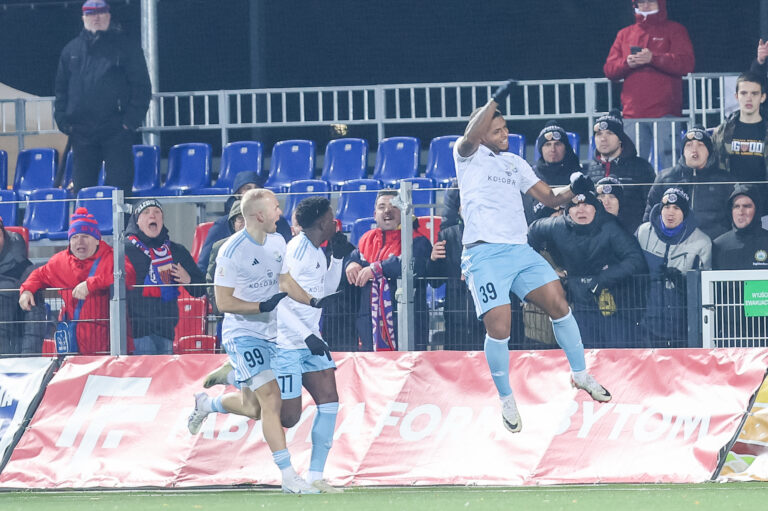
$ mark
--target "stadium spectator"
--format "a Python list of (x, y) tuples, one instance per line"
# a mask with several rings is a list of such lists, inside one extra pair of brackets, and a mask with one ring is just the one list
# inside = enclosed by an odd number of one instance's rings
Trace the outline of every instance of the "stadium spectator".
[(768, 142), (768, 131), (765, 119), (762, 116), (760, 107), (766, 101), (766, 93), (764, 87), (764, 77), (750, 72), (738, 76), (736, 84), (736, 98), (739, 104), (739, 110), (730, 115), (725, 121), (718, 126), (712, 137), (712, 143), (718, 155), (720, 168), (729, 173), (729, 182), (759, 182), (766, 181), (766, 164), (768, 157), (766, 146)]
[(648, 335), (653, 347), (677, 347), (686, 345), (688, 324), (687, 317), (687, 293), (686, 280), (688, 270), (710, 269), (712, 258), (712, 241), (698, 226), (695, 215), (691, 209), (692, 200), (684, 190), (673, 186), (664, 191), (660, 200), (654, 205), (649, 214), (649, 221), (640, 226), (636, 235), (648, 266), (650, 278), (645, 315), (641, 323)]
[(713, 248), (712, 269), (717, 270), (760, 269), (768, 269), (768, 231), (762, 229), (760, 215), (762, 208), (761, 192), (756, 186), (742, 185), (737, 185), (728, 200), (732, 229), (713, 240)]
[[(430, 282), (434, 289), (445, 284), (445, 297), (443, 309), (443, 315), (445, 328), (443, 345), (446, 349), (467, 350), (482, 350), (485, 336), (485, 330), (482, 322), (476, 317), (471, 296), (466, 285), (461, 271), (462, 239), (464, 227), (463, 222), (459, 216), (458, 223), (444, 227), (442, 223), (438, 234), (438, 238), (432, 249), (427, 266), (427, 272), (430, 277), (441, 277)], [(456, 213), (460, 215), (460, 206)]]
[[(206, 275), (206, 282), (211, 285), (207, 289), (207, 293), (209, 301), (215, 313), (218, 313), (218, 309), (216, 308), (214, 286), (213, 286), (216, 264), (216, 258), (220, 248), (228, 238), (228, 236), (214, 243), (210, 251), (210, 261), (207, 268)], [(244, 228), (244, 218), (241, 212), (241, 201), (238, 199), (232, 203), (228, 216), (229, 226), (233, 234)]]
[[(62, 288), (59, 292), (63, 302), (61, 313), (62, 318), (71, 321), (80, 301), (82, 301), (76, 331), (76, 336), (79, 353), (83, 355), (109, 354), (109, 309), (110, 287), (113, 283), (113, 249), (102, 240), (97, 221), (84, 207), (76, 209), (71, 218), (68, 233), (69, 244), (68, 249), (57, 253), (44, 265), (34, 270), (21, 285), (19, 304), (22, 310), (29, 311), (37, 305), (34, 293), (44, 288)], [(127, 287), (131, 289), (135, 276), (134, 268), (127, 259), (125, 265)], [(128, 352), (132, 351), (133, 347), (129, 337)]]
[(725, 204), (733, 186), (725, 183), (730, 177), (719, 168), (711, 138), (702, 126), (694, 126), (687, 131), (683, 139), (682, 156), (672, 168), (666, 169), (658, 174), (649, 194), (643, 219), (647, 223), (650, 219), (651, 210), (659, 203), (667, 188), (674, 185), (683, 190), (690, 199), (689, 206), (694, 213), (700, 229), (712, 240), (729, 229), (725, 211)]
[(155, 199), (147, 199), (136, 205), (125, 230), (125, 253), (135, 269), (135, 278), (132, 283), (147, 287), (135, 288), (127, 294), (136, 354), (172, 354), (174, 330), (179, 320), (178, 303), (179, 285), (185, 286), (186, 291), (195, 298), (205, 295), (205, 286), (199, 285), (205, 283), (205, 274), (199, 270), (188, 250), (183, 246), (170, 240), (168, 229), (164, 225), (164, 217), (161, 203)]
[(47, 331), (46, 316), (46, 311), (41, 293), (34, 297), (36, 305), (29, 311), (22, 310), (19, 306), (19, 286), (27, 278), (34, 268), (32, 262), (28, 259), (26, 243), (20, 234), (7, 231), (4, 226), (2, 218), (0, 218), (0, 290), (0, 349), (0, 355), (19, 354), (40, 354), (42, 349), (42, 341)]
[[(713, 270), (739, 270), (768, 269), (768, 231), (762, 229), (760, 215), (764, 204), (762, 198), (764, 193), (760, 186), (750, 185), (737, 185), (729, 198), (728, 204), (731, 210), (732, 229), (717, 238), (713, 242)], [(768, 339), (768, 328), (763, 318), (746, 317), (744, 306), (743, 286), (736, 281), (735, 285), (726, 283), (719, 285), (715, 288), (716, 302), (722, 306), (716, 308), (717, 337), (723, 339)]]
[[(604, 207), (605, 211), (618, 219), (620, 224), (622, 219), (620, 215), (621, 207), (621, 202), (623, 199), (623, 187), (618, 179), (612, 176), (601, 178), (596, 184), (596, 194), (598, 199)], [(628, 228), (622, 224), (623, 227)]]
[(73, 182), (75, 195), (81, 188), (97, 185), (103, 161), (105, 166), (105, 185), (121, 188), (127, 196), (131, 195), (134, 177), (134, 162), (132, 146), (137, 128), (141, 126), (148, 108), (151, 95), (151, 86), (143, 51), (139, 43), (128, 38), (117, 24), (111, 22), (109, 6), (104, 0), (87, 0), (82, 7), (84, 31), (64, 47), (59, 62), (56, 76), (54, 114), (59, 130), (69, 136), (73, 154)]
[(593, 128), (595, 147), (594, 159), (588, 164), (585, 172), (594, 182), (598, 182), (602, 178), (611, 176), (617, 178), (624, 187), (622, 207), (619, 214), (620, 222), (630, 233), (634, 233), (642, 221), (649, 187), (640, 185), (653, 183), (655, 176), (655, 172), (648, 161), (637, 156), (634, 144), (624, 131), (622, 118), (617, 109), (598, 118)]
[[(570, 184), (570, 175), (574, 172), (581, 172), (582, 168), (578, 158), (569, 142), (566, 131), (555, 120), (549, 120), (539, 134), (536, 143), (539, 149), (538, 159), (533, 167), (536, 176), (549, 186), (562, 186)], [(526, 218), (529, 222), (533, 219), (533, 206), (536, 200), (527, 195), (523, 195)]]
[[(225, 239), (234, 233), (230, 219), (229, 213), (234, 202), (247, 191), (251, 189), (261, 188), (261, 184), (262, 180), (258, 172), (252, 171), (243, 171), (235, 175), (232, 188), (235, 194), (228, 198), (225, 204), (225, 214), (215, 220), (208, 232), (198, 256), (197, 266), (203, 272), (207, 271), (211, 257), (210, 258), (212, 245), (220, 240)], [(277, 232), (283, 236), (287, 243), (292, 237), (291, 231), (291, 227), (285, 218), (280, 217), (277, 224)]]
[[(672, 131), (670, 122), (657, 122), (657, 131), (654, 137), (653, 122), (632, 121), (631, 119), (678, 117), (682, 116), (682, 77), (694, 71), (695, 60), (693, 48), (687, 30), (680, 24), (667, 19), (666, 0), (632, 0), (635, 7), (635, 23), (620, 30), (611, 48), (603, 69), (607, 78), (613, 81), (623, 80), (621, 98), (624, 117), (628, 119), (627, 128), (629, 134), (637, 145), (639, 156), (651, 161), (655, 139), (658, 145), (658, 169), (672, 166)], [(635, 140), (635, 124), (639, 132), (639, 139)]]
[(632, 312), (639, 305), (635, 299), (633, 276), (646, 273), (647, 269), (640, 249), (635, 238), (625, 231), (614, 218), (605, 211), (594, 192), (590, 191), (576, 196), (566, 206), (566, 215), (538, 220), (529, 227), (528, 242), (536, 251), (547, 250), (555, 264), (564, 270), (569, 301), (575, 306), (573, 312), (583, 336), (583, 346), (593, 348), (622, 347), (635, 347), (634, 323)]
[(491, 377), (500, 400), (502, 423), (508, 431), (515, 433), (522, 430), (522, 422), (510, 382), (509, 342), (511, 331), (512, 294), (543, 309), (552, 320), (555, 337), (564, 351), (571, 370), (571, 385), (585, 391), (596, 401), (607, 402), (612, 396), (587, 370), (579, 327), (567, 303), (559, 280), (549, 264), (528, 245), (521, 193), (527, 193), (551, 208), (567, 203), (575, 194), (594, 189), (592, 182), (580, 172), (572, 174), (569, 188), (562, 187), (554, 190), (538, 179), (530, 166), (520, 157), (509, 152), (508, 129), (498, 106), (504, 103), (515, 86), (515, 80), (509, 80), (497, 89), (486, 104), (472, 112), (464, 133), (454, 145), (453, 154), (459, 186), (464, 224), (462, 270), (474, 301), (477, 317), (482, 319), (487, 332), (484, 344), (484, 352)]
[[(395, 295), (397, 279), (401, 277), (401, 211), (392, 204), (392, 198), (398, 195), (396, 190), (382, 190), (377, 195), (374, 214), (377, 227), (363, 234), (356, 249), (352, 252), (345, 266), (345, 273), (349, 284), (359, 287), (360, 301), (356, 324), (362, 351), (384, 351), (397, 349), (396, 327), (393, 314), (396, 307)], [(428, 319), (426, 311), (426, 288), (427, 264), (431, 251), (431, 244), (426, 236), (417, 230), (418, 224), (414, 218), (413, 247), (413, 266), (415, 294), (415, 349), (425, 349), (428, 338)]]

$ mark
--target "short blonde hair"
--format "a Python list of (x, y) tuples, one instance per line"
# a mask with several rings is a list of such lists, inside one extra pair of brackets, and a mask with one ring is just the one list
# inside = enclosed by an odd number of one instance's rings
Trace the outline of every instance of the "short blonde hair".
[(275, 194), (270, 190), (262, 188), (252, 189), (245, 192), (241, 199), (241, 209), (243, 217), (246, 218), (253, 215), (257, 211), (263, 200), (271, 197), (275, 197)]

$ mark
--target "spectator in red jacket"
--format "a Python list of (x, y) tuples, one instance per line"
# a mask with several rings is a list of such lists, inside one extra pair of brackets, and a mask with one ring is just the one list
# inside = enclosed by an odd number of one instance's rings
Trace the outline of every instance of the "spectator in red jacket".
[[(81, 207), (72, 215), (68, 232), (69, 246), (67, 250), (57, 253), (44, 265), (34, 270), (22, 284), (19, 305), (23, 310), (28, 311), (35, 305), (34, 292), (44, 288), (62, 288), (59, 292), (63, 302), (62, 311), (70, 321), (79, 301), (83, 300), (76, 332), (79, 353), (85, 355), (109, 354), (109, 307), (110, 287), (113, 282), (113, 249), (102, 240), (97, 221), (85, 208)], [(135, 270), (126, 258), (126, 283), (130, 288), (135, 279)], [(132, 341), (127, 348), (132, 352)], [(95, 271), (91, 274), (93, 265), (97, 265)]]
[[(667, 19), (666, 0), (639, 0), (634, 2), (636, 23), (620, 30), (612, 46), (604, 66), (604, 72), (607, 78), (614, 81), (624, 80), (621, 97), (624, 119), (658, 118), (682, 115), (682, 77), (694, 70), (695, 59), (692, 45), (685, 27)], [(639, 156), (651, 160), (654, 139), (653, 122), (627, 122), (627, 132), (638, 147)], [(657, 169), (666, 168), (672, 166), (672, 132), (669, 122), (658, 123), (657, 137), (658, 151)], [(638, 128), (637, 138), (635, 123)]]

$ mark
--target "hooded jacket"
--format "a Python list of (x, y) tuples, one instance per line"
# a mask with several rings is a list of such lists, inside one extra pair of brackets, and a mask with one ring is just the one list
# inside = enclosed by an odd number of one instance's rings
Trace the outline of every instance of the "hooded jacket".
[(732, 224), (732, 229), (713, 240), (713, 259), (712, 266), (714, 270), (747, 269), (768, 269), (768, 232), (762, 228), (761, 221), (762, 204), (759, 189), (749, 185), (737, 185), (728, 200), (729, 212), (735, 199), (738, 195), (745, 195), (751, 198), (756, 207), (756, 213), (751, 223), (745, 227), (740, 229)]
[[(712, 143), (717, 153), (719, 168), (729, 173), (729, 181), (736, 181), (753, 180), (758, 181), (765, 180), (768, 176), (768, 172), (762, 176), (744, 176), (734, 175), (730, 163), (730, 149), (737, 121), (740, 119), (740, 111), (736, 110), (725, 121), (718, 126), (712, 136)], [(767, 170), (768, 168), (768, 122), (765, 122), (766, 134), (764, 140), (764, 159)]]
[(605, 212), (601, 205), (597, 203), (595, 218), (589, 225), (577, 224), (568, 214), (535, 221), (529, 228), (528, 243), (537, 251), (546, 250), (552, 257), (555, 263), (566, 271), (568, 275), (566, 287), (573, 301), (579, 305), (589, 307), (597, 307), (596, 297), (591, 294), (592, 288), (596, 291), (607, 289), (613, 293), (616, 300), (617, 308), (638, 305), (627, 303), (627, 293), (616, 292), (635, 275), (647, 273), (642, 253), (635, 239), (623, 229), (615, 218)]
[[(41, 288), (63, 288), (59, 293), (63, 301), (62, 313), (66, 313), (67, 318), (71, 320), (78, 302), (72, 295), (72, 288), (86, 280), (89, 293), (83, 303), (79, 316), (79, 320), (93, 320), (77, 323), (76, 336), (80, 355), (109, 354), (109, 309), (110, 287), (113, 283), (113, 248), (103, 241), (99, 241), (99, 245), (95, 254), (84, 260), (79, 259), (72, 254), (68, 248), (53, 255), (46, 264), (34, 270), (21, 286), (20, 292), (29, 291), (33, 294)], [(126, 275), (126, 288), (131, 289), (135, 280), (135, 271), (130, 261), (126, 261), (125, 267)], [(98, 259), (98, 265), (93, 276), (88, 277), (92, 267)], [(132, 342), (129, 341), (128, 351), (133, 351)]]
[(556, 163), (547, 163), (541, 155), (541, 146), (539, 149), (539, 157), (533, 169), (537, 176), (548, 185), (553, 186), (564, 186), (570, 184), (570, 175), (574, 172), (581, 172), (582, 168), (578, 158), (573, 149), (566, 139), (564, 143), (565, 149), (564, 159)]
[[(666, 0), (658, 0), (659, 8), (658, 13), (646, 16), (635, 13), (635, 23), (619, 31), (604, 65), (605, 76), (612, 81), (624, 80), (621, 96), (624, 118), (657, 118), (665, 116), (682, 116), (682, 76), (693, 72), (695, 63), (694, 51), (686, 28), (680, 24), (667, 19)], [(627, 62), (631, 45), (649, 49), (654, 54), (649, 64), (636, 68), (630, 68)]]
[[(133, 337), (138, 338), (150, 335), (157, 335), (166, 339), (174, 340), (175, 335), (174, 331), (179, 319), (178, 299), (164, 301), (159, 297), (144, 296), (144, 288), (137, 288), (128, 292), (128, 302), (131, 319)], [(164, 225), (158, 237), (150, 238), (141, 231), (136, 222), (136, 214), (132, 214), (125, 230), (125, 254), (135, 270), (134, 284), (144, 285), (151, 263), (151, 259), (128, 239), (129, 235), (134, 235), (149, 248), (159, 248), (169, 237), (169, 232)], [(184, 246), (170, 241), (170, 249), (174, 264), (180, 264), (187, 271), (191, 278), (191, 284), (205, 284), (205, 275), (198, 268), (189, 252)], [(205, 287), (192, 285), (184, 288), (192, 297), (202, 297), (205, 293)]]
[[(720, 170), (717, 164), (717, 155), (713, 152), (709, 156), (705, 166), (700, 169), (693, 169), (685, 165), (684, 158), (680, 158), (675, 166), (664, 170), (657, 177), (649, 193), (643, 218), (643, 222), (648, 222), (653, 207), (661, 202), (664, 191), (674, 184), (687, 193), (690, 198), (689, 207), (694, 213), (699, 224), (699, 228), (708, 236), (713, 239), (727, 231), (730, 227), (727, 219), (726, 202), (733, 185), (725, 183), (730, 180), (728, 174)], [(691, 183), (687, 186), (679, 184)], [(725, 184), (714, 184), (721, 182)]]
[(143, 52), (139, 44), (128, 39), (117, 26), (112, 26), (106, 31), (100, 31), (94, 34), (84, 29), (79, 35), (65, 46), (60, 57), (55, 83), (55, 120), (61, 131), (68, 134), (74, 131), (86, 137), (104, 133), (111, 134), (126, 127), (135, 131), (142, 123), (148, 108), (151, 95), (151, 85)]
[(585, 168), (585, 174), (595, 183), (607, 176), (612, 176), (618, 179), (622, 185), (631, 185), (623, 187), (624, 193), (619, 212), (619, 220), (629, 233), (633, 233), (642, 222), (649, 187), (636, 185), (653, 183), (656, 175), (652, 165), (646, 160), (637, 156), (637, 152), (634, 144), (624, 131), (618, 134), (622, 145), (622, 150), (619, 156), (610, 161), (604, 160), (595, 149), (594, 158)]
[(682, 232), (671, 238), (661, 230), (661, 203), (656, 203), (649, 214), (649, 221), (640, 226), (636, 235), (649, 269), (650, 281), (646, 303), (646, 314), (642, 324), (657, 339), (679, 340), (687, 338), (687, 288), (685, 282), (686, 271), (693, 269), (711, 269), (712, 243), (709, 237), (697, 227), (695, 215), (687, 215)]

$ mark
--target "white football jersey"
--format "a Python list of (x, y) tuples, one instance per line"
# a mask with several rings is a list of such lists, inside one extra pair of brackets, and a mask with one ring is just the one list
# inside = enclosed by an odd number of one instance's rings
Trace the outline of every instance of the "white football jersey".
[(507, 152), (496, 154), (484, 145), (480, 145), (474, 154), (468, 157), (461, 157), (458, 152), (458, 145), (454, 145), (453, 154), (456, 167), (461, 203), (461, 214), (464, 224), (462, 243), (466, 245), (480, 240), (491, 243), (523, 244), (527, 243), (527, 223), (525, 218), (521, 194), (527, 192), (539, 179), (525, 160), (517, 155)]
[[(232, 235), (221, 247), (216, 258), (216, 270), (213, 285), (234, 288), (234, 297), (249, 302), (263, 302), (279, 292), (278, 276), (288, 272), (285, 257), (286, 244), (283, 237), (278, 233), (267, 234), (263, 244), (259, 244), (244, 229)], [(276, 311), (254, 314), (241, 314), (225, 313), (222, 328), (222, 338), (228, 340), (242, 336), (249, 336), (273, 341), (277, 335), (276, 320)]]
[[(342, 271), (342, 259), (331, 259), (330, 265), (326, 266), (326, 257), (322, 248), (314, 246), (302, 231), (287, 244), (286, 262), (290, 276), (308, 293), (317, 299), (335, 291), (340, 281)], [(277, 324), (278, 328), (277, 347), (285, 349), (293, 349), (306, 348), (304, 341), (311, 333), (321, 338), (319, 326), (322, 310), (317, 308), (302, 304), (286, 296), (279, 304), (277, 310)]]

